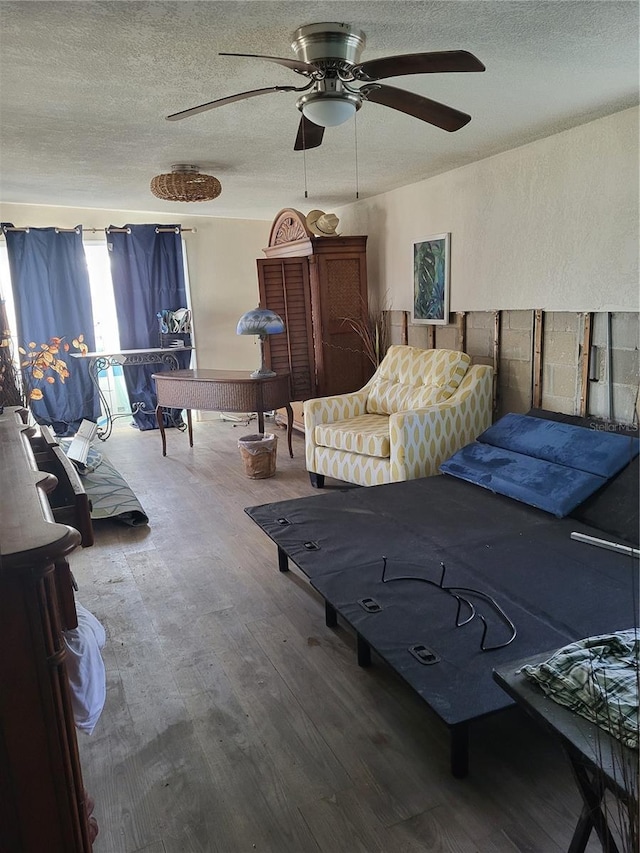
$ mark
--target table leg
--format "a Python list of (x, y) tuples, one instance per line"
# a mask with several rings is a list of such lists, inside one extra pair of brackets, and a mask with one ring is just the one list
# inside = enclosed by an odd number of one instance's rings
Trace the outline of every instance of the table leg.
[(190, 447), (193, 447), (193, 440), (192, 417), (192, 413), (190, 409), (186, 410), (187, 417), (188, 433), (189, 439), (189, 443)]
[(165, 431), (163, 414), (162, 410), (162, 406), (158, 405), (155, 411), (156, 415), (156, 419), (161, 436), (162, 442), (162, 453), (163, 457), (166, 457), (166, 435)]
[(101, 407), (106, 420), (105, 427), (97, 429), (97, 436), (100, 440), (105, 441), (109, 438), (113, 427), (113, 419), (109, 403), (107, 398), (102, 391), (99, 382), (99, 375), (101, 370), (106, 369), (108, 365), (104, 358), (91, 358), (88, 365), (88, 371), (90, 379), (97, 391)]
[(574, 776), (584, 803), (584, 807), (574, 834), (575, 846), (573, 840), (570, 850), (584, 850), (589, 836), (587, 832), (588, 821), (590, 822), (598, 837), (603, 849), (609, 853), (618, 853), (619, 849), (614, 840), (602, 810), (602, 803), (604, 796), (604, 788), (597, 772), (590, 774), (581, 762), (580, 758), (568, 751), (570, 761)]
[(288, 447), (290, 458), (293, 458), (292, 443), (293, 415), (293, 411), (290, 403), (286, 403), (285, 406), (287, 413), (287, 435)]
[(257, 412), (258, 426), (258, 430), (260, 434), (264, 435), (264, 412), (259, 411), (261, 412)]
[(591, 819), (588, 807), (584, 806), (575, 829), (568, 849), (568, 853), (583, 853), (586, 849), (593, 827), (593, 823)]

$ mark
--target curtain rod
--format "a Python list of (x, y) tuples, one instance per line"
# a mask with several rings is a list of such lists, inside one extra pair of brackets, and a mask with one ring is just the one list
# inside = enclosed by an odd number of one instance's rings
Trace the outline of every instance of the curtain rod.
[[(101, 233), (106, 232), (107, 234), (114, 233), (131, 233), (131, 228), (87, 228), (83, 227), (83, 232)], [(179, 226), (175, 227), (156, 227), (156, 233), (178, 233), (191, 232), (196, 233), (196, 228), (184, 228)], [(29, 232), (29, 227), (7, 227), (2, 228), (3, 231), (22, 232)], [(76, 228), (55, 228), (56, 232), (69, 233), (76, 232)]]

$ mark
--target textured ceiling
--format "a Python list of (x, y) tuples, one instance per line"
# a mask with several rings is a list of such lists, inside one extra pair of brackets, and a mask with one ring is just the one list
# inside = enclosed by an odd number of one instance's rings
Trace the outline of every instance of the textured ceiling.
[[(638, 96), (638, 4), (634, 2), (469, 0), (432, 2), (131, 2), (29, 2), (0, 2), (0, 200), (10, 202), (269, 219), (282, 207), (329, 209), (355, 200), (357, 174), (360, 199), (379, 194), (634, 105)], [(292, 151), (299, 118), (295, 93), (276, 93), (238, 102), (177, 122), (166, 122), (165, 115), (217, 98), (268, 85), (302, 85), (304, 78), (285, 68), (265, 61), (217, 56), (219, 50), (291, 57), (290, 40), (296, 27), (320, 21), (345, 21), (365, 31), (367, 41), (362, 60), (403, 53), (460, 49), (472, 51), (486, 66), (486, 73), (422, 75), (384, 80), (472, 114), (471, 124), (451, 134), (374, 103), (365, 103), (357, 117), (357, 147), (353, 122), (326, 131), (324, 145), (305, 154), (308, 199), (304, 199), (305, 165), (302, 153)], [(148, 191), (151, 177), (176, 163), (194, 163), (218, 176), (224, 187), (216, 201), (186, 205), (159, 201)]]

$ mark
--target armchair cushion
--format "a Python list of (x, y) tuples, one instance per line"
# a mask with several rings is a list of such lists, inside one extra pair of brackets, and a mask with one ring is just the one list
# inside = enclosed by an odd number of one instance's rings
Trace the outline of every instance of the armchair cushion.
[(445, 401), (455, 392), (471, 364), (471, 358), (463, 352), (440, 349), (436, 350), (424, 350), (407, 346), (391, 346), (368, 386), (367, 412), (371, 414), (386, 415), (429, 407)]
[(320, 446), (378, 457), (386, 458), (390, 457), (390, 444), (389, 421), (388, 416), (368, 414), (315, 427), (315, 443)]

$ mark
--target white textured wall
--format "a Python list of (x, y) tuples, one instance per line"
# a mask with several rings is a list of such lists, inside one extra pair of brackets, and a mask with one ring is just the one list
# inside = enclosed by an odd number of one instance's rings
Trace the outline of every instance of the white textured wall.
[(369, 234), (368, 255), (370, 286), (387, 295), (393, 309), (410, 310), (412, 295), (412, 241), (451, 231), (451, 311), (540, 308), (553, 311), (637, 311), (639, 307), (638, 246), (638, 108), (633, 108), (441, 175), (337, 210), (342, 234)]
[(257, 305), (258, 297), (256, 258), (264, 256), (262, 250), (268, 241), (270, 222), (177, 215), (172, 217), (158, 214), (78, 208), (62, 208), (28, 205), (0, 204), (0, 220), (17, 226), (50, 227), (72, 227), (78, 224), (102, 229), (110, 225), (121, 226), (127, 223), (179, 223), (185, 228), (196, 228), (196, 233), (185, 233), (196, 341), (198, 367), (232, 369), (253, 369), (259, 364), (259, 353), (254, 336), (236, 336), (238, 316)]

